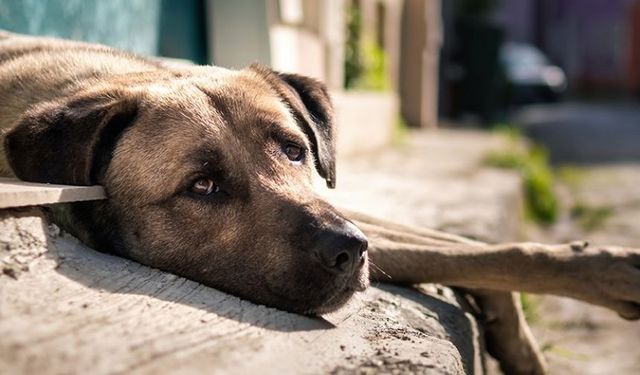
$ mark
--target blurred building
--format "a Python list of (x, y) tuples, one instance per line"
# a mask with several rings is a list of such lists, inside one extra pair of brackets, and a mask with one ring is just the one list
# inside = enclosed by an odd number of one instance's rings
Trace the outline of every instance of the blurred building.
[(440, 58), (440, 51), (443, 39), (442, 30), (442, 18), (440, 1), (432, 0), (406, 0), (402, 14), (401, 55), (397, 73), (399, 77), (399, 90), (401, 98), (401, 111), (404, 118), (410, 125), (422, 127), (436, 127), (438, 122), (438, 82)]
[(260, 61), (278, 70), (296, 72), (320, 78), (333, 90), (343, 89), (345, 82), (345, 47), (348, 35), (347, 20), (354, 8), (361, 20), (361, 31), (365, 43), (373, 43), (384, 52), (389, 89), (399, 94), (402, 115), (411, 126), (432, 127), (437, 125), (437, 84), (439, 53), (441, 34), (439, 1), (409, 0), (269, 0), (246, 0), (240, 1), (208, 0), (211, 37), (210, 46), (214, 63), (218, 65), (240, 67), (254, 61)]
[(0, 28), (21, 33), (53, 36), (106, 44), (143, 54), (188, 60), (200, 64), (212, 63), (223, 67), (240, 68), (258, 62), (280, 71), (293, 72), (315, 77), (325, 82), (333, 94), (339, 126), (338, 150), (345, 155), (374, 150), (392, 142), (393, 128), (399, 121), (399, 110), (410, 126), (433, 127), (437, 124), (437, 82), (441, 36), (439, 0), (145, 0), (52, 0), (28, 1), (0, 0)]
[(105, 44), (147, 55), (156, 54), (159, 40), (159, 25), (158, 21), (161, 10), (161, 2), (156, 0), (119, 0), (103, 1), (71, 0), (46, 0), (32, 1), (0, 0), (0, 28), (24, 34), (56, 36), (65, 38)]
[(332, 88), (341, 88), (343, 83), (344, 19), (343, 0), (314, 1), (310, 0), (282, 0), (278, 1), (252, 0), (233, 1), (209, 0), (207, 6), (209, 33), (209, 48), (213, 63), (220, 66), (240, 68), (255, 62), (261, 62), (277, 70), (295, 72), (316, 77), (324, 81)]
[(553, 102), (565, 98), (613, 97), (630, 99), (633, 95), (640, 96), (640, 0), (452, 0), (441, 3), (445, 33), (441, 56), (440, 93), (440, 114), (446, 117), (467, 118), (487, 124), (505, 121), (510, 111), (518, 106), (541, 102)]

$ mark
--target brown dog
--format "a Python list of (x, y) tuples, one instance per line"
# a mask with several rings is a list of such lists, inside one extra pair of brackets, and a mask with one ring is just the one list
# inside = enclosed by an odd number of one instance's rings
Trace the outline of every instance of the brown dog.
[(53, 219), (92, 247), (124, 256), (201, 282), (260, 303), (302, 313), (323, 313), (343, 305), (356, 290), (363, 290), (368, 284), (367, 242), (362, 232), (313, 192), (311, 182), (314, 165), (329, 184), (335, 183), (331, 109), (326, 91), (317, 81), (294, 75), (277, 74), (259, 66), (238, 72), (212, 67), (177, 70), (167, 69), (155, 62), (94, 46), (67, 42), (17, 37), (4, 41), (0, 54), (0, 97), (4, 127), (13, 127), (6, 137), (6, 152), (11, 170), (23, 180), (83, 185), (103, 184), (110, 199), (104, 202), (80, 203), (54, 208)]
[[(88, 245), (196, 280), (253, 301), (295, 312), (319, 314), (341, 307), (355, 292), (368, 286), (367, 240), (355, 223), (370, 237), (369, 257), (395, 281), (408, 283), (433, 282), (474, 289), (470, 291), (491, 321), (487, 324), (489, 347), (509, 372), (543, 373), (544, 365), (510, 291), (517, 290), (565, 295), (607, 307), (630, 319), (640, 318), (640, 251), (607, 247), (594, 251), (580, 243), (565, 245), (516, 244), (489, 246), (433, 231), (404, 227), (351, 212), (348, 217), (318, 197), (311, 185), (314, 169), (333, 187), (335, 183), (335, 168), (332, 109), (325, 87), (315, 80), (292, 74), (278, 73), (256, 66), (237, 72), (209, 66), (178, 68), (104, 47), (74, 42), (0, 34), (0, 128), (4, 130), (4, 152), (0, 153), (0, 171), (30, 181), (81, 185), (102, 184), (110, 198), (106, 201), (77, 203), (53, 207), (52, 218)], [(372, 269), (373, 278), (381, 276)]]

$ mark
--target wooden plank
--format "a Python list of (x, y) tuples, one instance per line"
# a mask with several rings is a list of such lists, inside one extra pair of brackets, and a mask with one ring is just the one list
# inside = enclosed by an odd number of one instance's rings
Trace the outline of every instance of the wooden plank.
[(78, 201), (105, 199), (106, 195), (102, 186), (79, 186), (48, 184), (26, 182), (10, 178), (0, 178), (0, 208), (6, 208), (49, 204)]

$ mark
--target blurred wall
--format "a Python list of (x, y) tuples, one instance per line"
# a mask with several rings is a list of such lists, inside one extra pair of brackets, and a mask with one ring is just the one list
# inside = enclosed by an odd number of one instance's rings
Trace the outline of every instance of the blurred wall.
[(270, 65), (271, 58), (269, 34), (268, 2), (264, 0), (207, 0), (207, 12), (209, 36), (209, 49), (212, 55), (214, 64), (230, 68), (241, 68), (255, 62)]
[(553, 62), (561, 66), (566, 72), (569, 79), (569, 88), (575, 92), (594, 92), (629, 91), (633, 89), (632, 78), (638, 68), (632, 64), (635, 51), (639, 48), (634, 32), (639, 27), (637, 18), (633, 17), (634, 11), (640, 4), (639, 0), (502, 0), (495, 12), (494, 19), (505, 28), (507, 40), (534, 44), (546, 53)]
[(345, 0), (326, 0), (322, 1), (310, 0), (207, 0), (207, 7), (209, 34), (209, 46), (215, 65), (239, 68), (255, 62), (261, 63), (281, 71), (294, 72), (311, 76), (326, 82), (330, 88), (341, 88), (343, 79), (345, 18), (344, 11)]
[(438, 82), (440, 49), (442, 42), (442, 30), (440, 1), (432, 0), (427, 1), (419, 0), (405, 0), (402, 21), (401, 51), (399, 69), (399, 84), (400, 102), (402, 115), (409, 125), (416, 127), (436, 127), (438, 123)]
[(212, 57), (208, 47), (206, 4), (206, 0), (161, 0), (160, 23), (158, 53), (160, 56), (191, 60), (198, 64), (206, 64), (210, 62)]
[(143, 54), (157, 54), (160, 2), (156, 0), (24, 0), (0, 0), (0, 28), (15, 32), (27, 34), (53, 36), (106, 44)]

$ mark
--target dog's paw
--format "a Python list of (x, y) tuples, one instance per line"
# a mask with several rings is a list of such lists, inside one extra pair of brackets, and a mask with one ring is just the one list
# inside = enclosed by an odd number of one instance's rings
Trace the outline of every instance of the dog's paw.
[(640, 319), (640, 249), (635, 249), (609, 246), (601, 247), (590, 247), (586, 244), (572, 243), (565, 250), (568, 254), (563, 271), (568, 279), (564, 279), (573, 291), (568, 291), (576, 298), (612, 309), (625, 319), (632, 320)]

